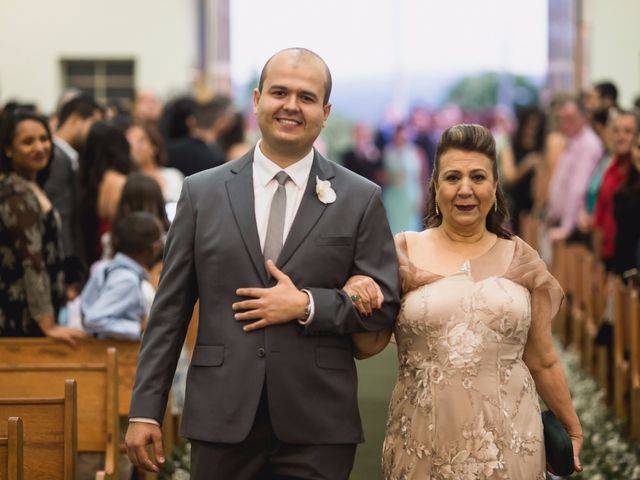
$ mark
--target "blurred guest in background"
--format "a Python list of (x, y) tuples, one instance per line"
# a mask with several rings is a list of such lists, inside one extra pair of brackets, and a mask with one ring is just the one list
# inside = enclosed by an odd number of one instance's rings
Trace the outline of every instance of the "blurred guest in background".
[(383, 153), (383, 162), (385, 170), (385, 188), (383, 192), (383, 201), (393, 234), (408, 230), (417, 230), (421, 228), (422, 222), (423, 184), (421, 180), (423, 164), (417, 148), (408, 140), (406, 126), (400, 123), (396, 128), (391, 142), (386, 147)]
[(553, 172), (550, 181), (548, 219), (550, 224), (549, 237), (552, 240), (568, 239), (575, 230), (579, 214), (584, 206), (585, 196), (591, 176), (603, 154), (603, 146), (598, 137), (588, 124), (584, 109), (577, 100), (569, 98), (559, 100), (555, 109), (555, 113), (558, 130), (566, 137), (567, 143), (558, 160), (557, 166)]
[[(89, 96), (81, 94), (73, 97), (66, 103), (62, 105), (58, 118), (58, 127), (53, 138), (54, 147), (50, 173), (44, 187), (45, 191), (61, 217), (62, 227), (62, 242), (67, 265), (80, 263), (75, 259), (80, 259), (82, 264), (86, 261), (82, 236), (82, 226), (80, 216), (80, 206), (78, 178), (80, 153), (84, 148), (90, 129), (94, 123), (102, 118), (103, 112), (100, 106)], [(67, 280), (71, 281), (73, 277), (81, 277), (81, 273), (67, 268)], [(75, 278), (78, 282), (81, 278)]]
[[(121, 195), (120, 200), (112, 224), (116, 224), (123, 217), (133, 212), (142, 211), (152, 214), (157, 220), (162, 227), (165, 233), (168, 231), (170, 224), (166, 209), (166, 204), (162, 192), (158, 183), (153, 177), (141, 172), (132, 172), (128, 176)], [(102, 251), (102, 260), (113, 258), (113, 245), (118, 241), (114, 238), (115, 232), (112, 228), (110, 231), (103, 235), (101, 239)]]
[(629, 174), (631, 159), (631, 152), (634, 140), (638, 133), (638, 119), (632, 112), (620, 112), (613, 120), (611, 133), (613, 157), (610, 164), (604, 173), (597, 198), (594, 213), (594, 251), (604, 262), (608, 270), (612, 270), (614, 266), (613, 262), (616, 233), (616, 224), (614, 214), (614, 196)]
[(49, 173), (53, 147), (47, 119), (29, 111), (17, 110), (4, 119), (0, 136), (0, 336), (47, 336), (72, 342), (85, 335), (81, 331), (58, 326), (55, 321), (59, 309), (65, 300), (64, 287), (63, 253), (60, 232), (60, 217), (42, 187)]
[(363, 123), (356, 123), (352, 129), (352, 147), (342, 154), (342, 163), (346, 168), (380, 185), (384, 184), (384, 171), (382, 161), (382, 157), (380, 151), (374, 143), (372, 133), (368, 126)]
[[(504, 149), (510, 153), (499, 157), (503, 162), (502, 170), (504, 185), (508, 188), (511, 201), (511, 219), (514, 233), (520, 234), (520, 224), (521, 216), (530, 214), (534, 205), (533, 182), (537, 167), (540, 163), (543, 153), (546, 127), (543, 113), (535, 107), (519, 111), (517, 127), (509, 146)], [(510, 164), (504, 161), (507, 157)]]
[(85, 149), (81, 162), (80, 175), (82, 190), (82, 219), (85, 254), (89, 265), (101, 258), (102, 247), (100, 240), (102, 235), (110, 230), (110, 226), (115, 214), (127, 176), (134, 167), (130, 155), (130, 148), (124, 133), (116, 127), (104, 122), (97, 122), (90, 130)]
[(151, 123), (135, 124), (127, 130), (126, 135), (131, 148), (131, 156), (134, 163), (141, 172), (154, 178), (160, 186), (166, 202), (177, 202), (179, 198), (182, 187), (184, 176), (178, 169), (167, 167), (168, 159), (165, 147), (164, 141), (157, 127)]
[(604, 147), (604, 153), (596, 167), (590, 179), (587, 191), (585, 204), (578, 218), (577, 226), (580, 231), (586, 233), (591, 233), (593, 226), (593, 217), (597, 199), (603, 176), (611, 161), (612, 157), (612, 149), (611, 132), (612, 116), (607, 109), (600, 109), (592, 113), (591, 121), (594, 131), (598, 134)]
[(412, 132), (413, 143), (421, 150), (423, 157), (428, 161), (428, 172), (432, 172), (435, 155), (435, 150), (437, 141), (433, 136), (431, 114), (426, 108), (420, 107), (415, 107), (411, 113), (409, 119), (409, 125)]
[(228, 107), (226, 103), (221, 100), (213, 100), (207, 103), (196, 105), (192, 118), (188, 120), (189, 128), (189, 135), (169, 141), (167, 145), (170, 166), (178, 169), (186, 176), (223, 164), (226, 159), (223, 150), (215, 143), (222, 125), (226, 126), (223, 120)]
[(92, 274), (81, 295), (81, 306), (85, 330), (99, 338), (111, 338), (135, 341), (139, 340), (146, 323), (153, 299), (153, 289), (149, 290), (150, 285), (148, 271), (156, 262), (162, 250), (161, 241), (163, 234), (160, 224), (152, 214), (141, 211), (126, 214), (113, 225), (116, 241), (114, 245), (116, 253), (113, 259), (101, 265)]
[(613, 256), (613, 268), (616, 273), (621, 274), (628, 270), (635, 268), (640, 269), (640, 152), (640, 134), (636, 134), (632, 144), (630, 170), (626, 180), (614, 195), (614, 218), (617, 231)]
[(174, 99), (167, 103), (164, 108), (160, 118), (160, 128), (163, 135), (167, 142), (176, 139), (188, 136), (194, 121), (193, 115), (197, 105), (196, 100), (190, 96), (183, 96)]
[(162, 104), (156, 93), (151, 90), (138, 90), (136, 94), (131, 111), (131, 114), (134, 122), (138, 124), (151, 123), (158, 124), (162, 111)]
[(234, 160), (248, 152), (252, 146), (246, 139), (246, 133), (245, 118), (242, 112), (235, 112), (226, 127), (218, 136), (217, 144), (223, 149), (225, 155), (226, 161)]

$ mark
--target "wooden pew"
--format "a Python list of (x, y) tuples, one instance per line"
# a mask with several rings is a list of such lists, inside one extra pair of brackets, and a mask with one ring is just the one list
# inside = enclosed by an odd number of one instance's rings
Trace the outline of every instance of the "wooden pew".
[(614, 281), (615, 318), (613, 332), (614, 392), (614, 411), (617, 416), (622, 419), (629, 419), (629, 407), (627, 397), (630, 391), (630, 364), (628, 357), (630, 350), (630, 324), (629, 320), (630, 308), (631, 288), (623, 284), (622, 280), (617, 277)]
[(591, 252), (585, 251), (582, 260), (581, 284), (583, 325), (582, 338), (582, 349), (581, 364), (583, 369), (587, 372), (593, 375), (595, 370), (595, 341), (599, 326), (599, 318), (596, 313), (596, 309), (594, 297), (596, 289), (596, 277), (594, 269), (595, 260)]
[[(0, 398), (0, 418), (21, 417), (23, 424), (23, 452), (24, 478), (28, 480), (75, 480), (75, 467), (77, 444), (77, 402), (76, 381), (66, 380), (60, 384), (64, 396), (36, 398), (32, 397)], [(12, 432), (7, 430), (10, 424), (6, 422), (0, 422), (0, 436), (8, 436)], [(4, 394), (6, 385), (0, 382)]]
[(2, 387), (0, 395), (4, 397), (45, 397), (59, 394), (64, 379), (72, 378), (76, 380), (78, 401), (77, 416), (78, 429), (77, 442), (77, 452), (105, 452), (104, 470), (106, 479), (118, 479), (119, 438), (117, 352), (115, 348), (108, 348), (106, 363), (88, 363), (4, 364), (0, 365), (0, 383)]
[(9, 417), (7, 421), (7, 437), (0, 436), (0, 479), (13, 480), (24, 480), (23, 451), (23, 425), (21, 417)]
[(631, 343), (630, 359), (631, 365), (631, 388), (630, 411), (631, 416), (630, 421), (630, 437), (636, 441), (640, 440), (640, 297), (638, 290), (633, 288), (630, 295), (629, 316), (629, 339)]
[[(594, 321), (596, 328), (596, 334), (602, 327), (609, 294), (609, 283), (610, 279), (602, 262), (596, 261), (593, 269), (594, 273), (593, 307)], [(611, 370), (610, 365), (609, 350), (606, 345), (594, 345), (594, 364), (592, 372), (599, 385), (607, 391), (607, 402), (611, 403), (613, 396), (611, 389), (611, 382), (609, 377)]]
[(45, 338), (0, 338), (0, 364), (31, 364), (94, 363), (107, 363), (107, 349), (111, 347), (117, 349), (118, 361), (118, 413), (123, 416), (128, 416), (140, 344), (135, 342), (112, 340), (99, 340), (92, 338), (77, 341), (77, 349), (65, 343)]
[(583, 354), (585, 319), (585, 311), (586, 293), (583, 279), (585, 267), (585, 258), (587, 254), (587, 250), (585, 246), (580, 244), (572, 244), (567, 247), (568, 258), (567, 269), (567, 295), (571, 297), (570, 314), (570, 342), (582, 358)]
[[(140, 343), (127, 341), (105, 339), (101, 340), (90, 338), (78, 341), (76, 349), (65, 343), (45, 338), (37, 338), (0, 338), (0, 365), (19, 364), (103, 363), (107, 363), (107, 348), (117, 348), (118, 356), (118, 412), (121, 417), (128, 417), (137, 365)], [(163, 422), (163, 446), (167, 456), (171, 454), (178, 439), (176, 422), (171, 412), (171, 402), (169, 401)], [(195, 341), (195, 333), (197, 326), (197, 322), (192, 322), (190, 328), (191, 346)], [(194, 314), (197, 320), (197, 309)]]

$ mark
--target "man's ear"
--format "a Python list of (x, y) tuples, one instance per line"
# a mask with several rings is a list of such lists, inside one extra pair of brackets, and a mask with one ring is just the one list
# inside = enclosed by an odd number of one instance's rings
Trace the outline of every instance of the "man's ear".
[(253, 110), (254, 114), (257, 114), (257, 111), (259, 102), (261, 95), (261, 93), (258, 88), (254, 88), (253, 93)]
[(323, 116), (324, 118), (323, 123), (323, 127), (324, 127), (327, 120), (331, 111), (331, 106), (333, 106), (329, 103), (327, 103), (323, 108)]

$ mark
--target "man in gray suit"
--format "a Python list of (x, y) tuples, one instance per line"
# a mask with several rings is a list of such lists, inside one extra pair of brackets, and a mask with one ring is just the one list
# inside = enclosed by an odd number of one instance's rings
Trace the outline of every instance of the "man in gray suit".
[(62, 244), (65, 257), (67, 280), (78, 280), (76, 272), (68, 272), (69, 265), (81, 266), (84, 261), (81, 228), (79, 216), (79, 201), (78, 184), (79, 156), (88, 136), (89, 130), (94, 123), (102, 118), (103, 113), (101, 107), (89, 96), (80, 94), (63, 104), (58, 117), (58, 125), (53, 139), (54, 147), (54, 152), (50, 168), (50, 173), (44, 186), (45, 192), (61, 216), (62, 238)]
[[(200, 299), (198, 335), (188, 375), (181, 433), (192, 441), (191, 474), (194, 479), (348, 479), (357, 445), (363, 438), (357, 402), (357, 378), (350, 333), (391, 328), (399, 310), (399, 276), (394, 244), (376, 185), (323, 158), (312, 146), (330, 113), (331, 75), (321, 58), (306, 49), (288, 49), (274, 55), (265, 66), (252, 101), (263, 138), (254, 149), (240, 159), (187, 178), (167, 240), (163, 272), (141, 348), (126, 440), (129, 456), (136, 465), (155, 472), (158, 468), (149, 458), (144, 447), (152, 442), (159, 461), (163, 458), (159, 426), (195, 300)], [(375, 279), (382, 291), (385, 303), (364, 320), (341, 288), (350, 277), (363, 274)]]

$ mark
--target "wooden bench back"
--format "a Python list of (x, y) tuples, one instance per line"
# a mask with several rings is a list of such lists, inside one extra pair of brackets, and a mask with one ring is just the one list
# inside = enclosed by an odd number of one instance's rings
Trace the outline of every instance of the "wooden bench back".
[(630, 351), (631, 373), (630, 418), (630, 437), (636, 441), (640, 440), (640, 294), (637, 288), (633, 288), (630, 293), (629, 318), (629, 335), (631, 343)]
[(4, 437), (0, 436), (0, 479), (13, 480), (23, 480), (24, 476), (23, 455), (23, 425), (21, 417), (9, 417), (7, 420), (7, 436)]
[(0, 364), (24, 364), (107, 363), (107, 348), (116, 348), (118, 353), (118, 410), (120, 415), (128, 417), (140, 343), (114, 340), (99, 340), (91, 338), (76, 342), (78, 347), (74, 348), (65, 343), (51, 340), (46, 338), (1, 338), (0, 343)]
[(615, 313), (613, 333), (613, 356), (614, 378), (614, 408), (616, 415), (620, 418), (627, 419), (629, 413), (627, 395), (629, 391), (630, 383), (630, 366), (628, 358), (630, 348), (630, 333), (629, 310), (631, 289), (623, 283), (619, 276), (614, 279), (614, 289)]
[[(39, 398), (28, 397), (0, 398), (0, 418), (18, 417), (22, 418), (24, 478), (28, 480), (74, 480), (77, 442), (77, 399), (76, 382), (72, 380), (65, 380), (59, 389), (63, 391), (63, 395), (59, 397), (54, 396)], [(11, 427), (11, 423), (0, 421), (0, 437), (15, 436), (17, 426)], [(4, 393), (6, 385), (0, 381), (0, 392)]]
[[(22, 364), (20, 365), (32, 364), (39, 365), (73, 363), (107, 363), (107, 348), (116, 348), (118, 353), (118, 414), (128, 418), (140, 344), (136, 342), (113, 340), (99, 340), (91, 338), (78, 341), (76, 349), (67, 344), (46, 338), (0, 338), (0, 365)], [(170, 453), (173, 449), (177, 438), (177, 434), (171, 410), (171, 402), (169, 401), (163, 425), (163, 441), (165, 449)], [(191, 337), (191, 345), (195, 344), (195, 331), (197, 327), (197, 322), (192, 322), (190, 327)]]
[(59, 395), (64, 379), (72, 378), (76, 380), (78, 401), (77, 417), (78, 427), (78, 452), (105, 452), (105, 471), (108, 475), (117, 473), (117, 457), (119, 453), (119, 424), (117, 390), (118, 375), (117, 352), (114, 348), (108, 348), (106, 363), (8, 364), (0, 364), (0, 385), (3, 385), (0, 395), (4, 397), (42, 397)]

